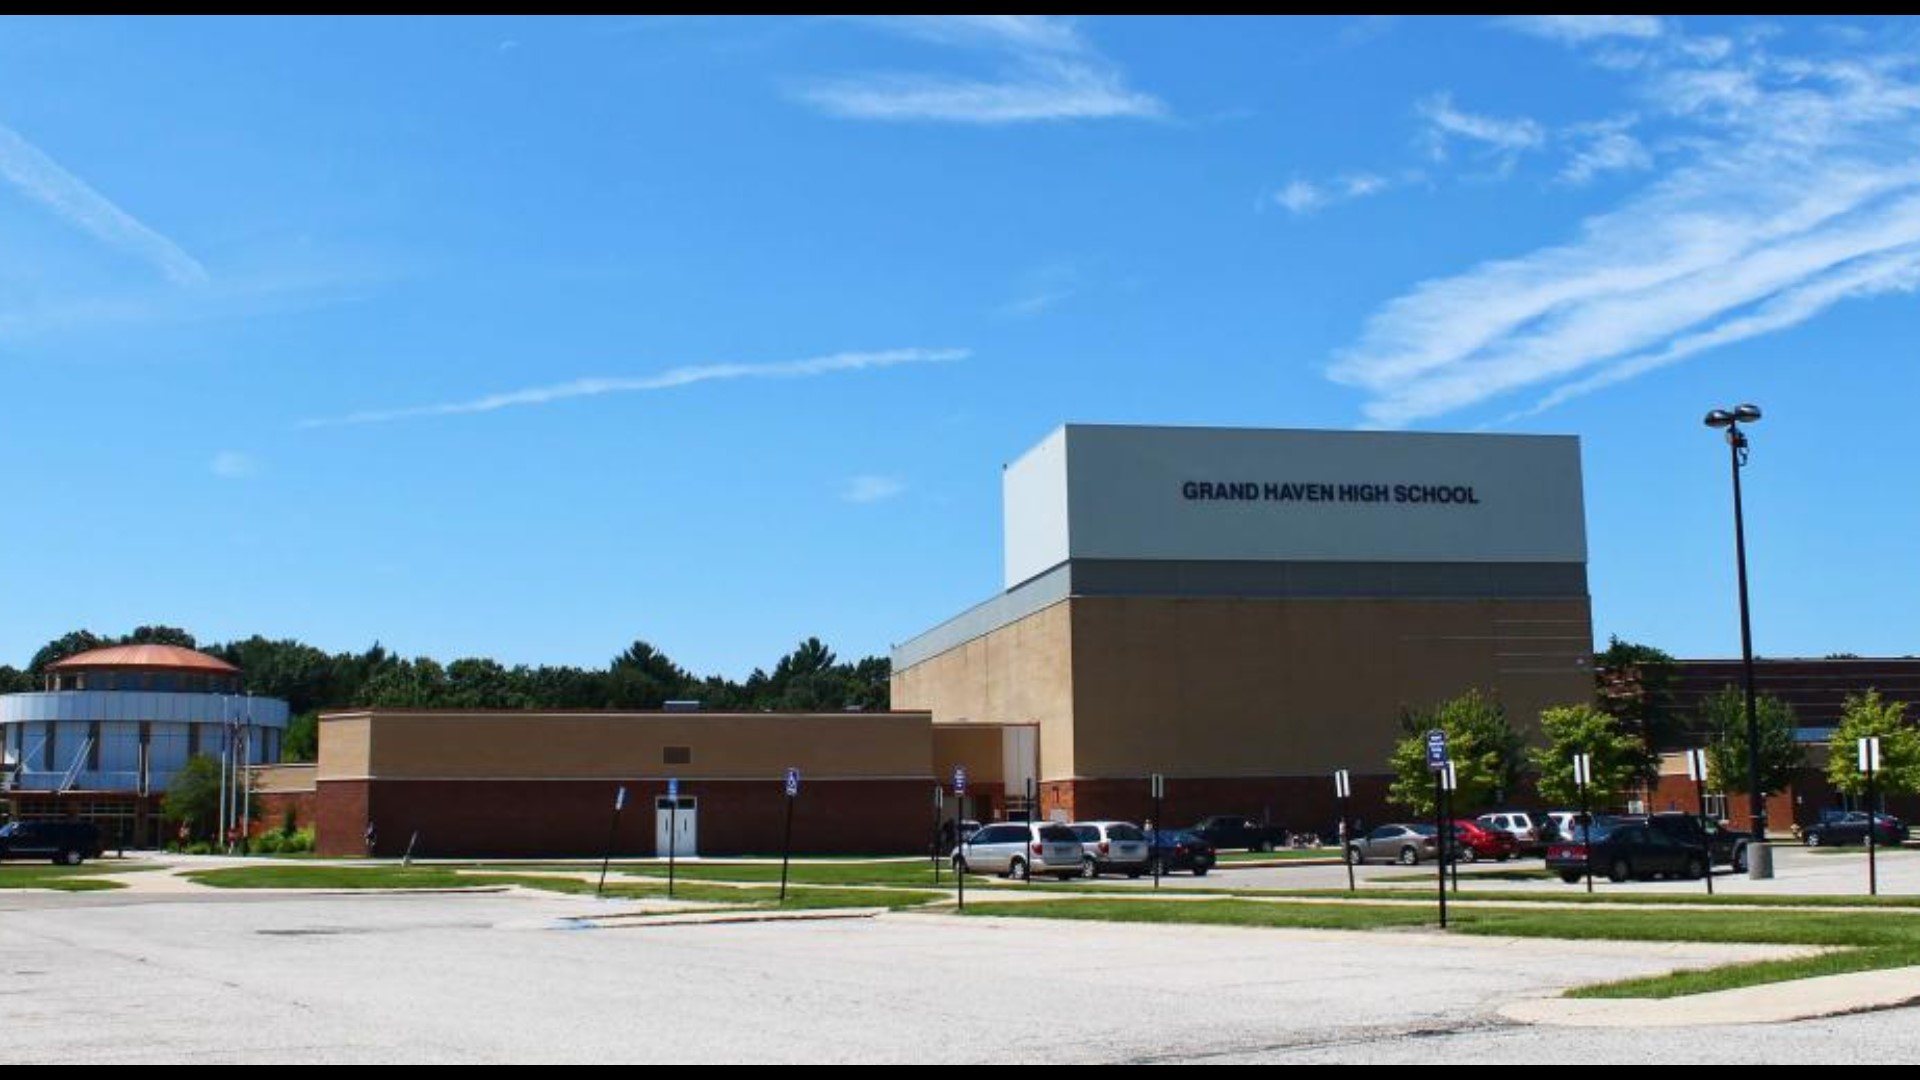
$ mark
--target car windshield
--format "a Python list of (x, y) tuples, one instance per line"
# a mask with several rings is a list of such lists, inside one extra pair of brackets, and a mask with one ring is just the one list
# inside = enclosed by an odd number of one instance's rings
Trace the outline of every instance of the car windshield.
[(0, 827), (0, 837), (6, 837), (14, 835), (18, 829), (18, 823), (14, 823), (10, 822)]

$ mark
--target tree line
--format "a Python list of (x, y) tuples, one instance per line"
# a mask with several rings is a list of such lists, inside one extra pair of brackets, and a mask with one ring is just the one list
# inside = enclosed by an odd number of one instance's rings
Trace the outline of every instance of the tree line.
[[(1390, 800), (1413, 813), (1429, 816), (1433, 810), (1433, 778), (1426, 765), (1425, 733), (1445, 730), (1457, 776), (1456, 807), (1466, 815), (1512, 800), (1523, 776), (1531, 776), (1541, 798), (1572, 806), (1578, 798), (1570, 764), (1575, 753), (1589, 754), (1592, 778), (1587, 792), (1594, 807), (1618, 807), (1638, 793), (1652, 790), (1660, 778), (1661, 752), (1703, 745), (1714, 792), (1745, 795), (1749, 790), (1748, 735), (1744, 693), (1731, 685), (1704, 699), (1691, 714), (1675, 705), (1677, 669), (1672, 657), (1658, 649), (1613, 639), (1608, 649), (1596, 656), (1593, 699), (1546, 708), (1538, 718), (1542, 744), (1529, 749), (1496, 699), (1475, 689), (1427, 708), (1406, 710), (1401, 719), (1403, 734), (1393, 754)], [(1853, 751), (1859, 737), (1880, 736), (1884, 764), (1876, 783), (1882, 795), (1920, 793), (1920, 719), (1907, 716), (1904, 703), (1888, 700), (1865, 686), (1845, 699), (1840, 725), (1834, 730), (1826, 777), (1836, 790), (1857, 796), (1865, 791)], [(1805, 747), (1795, 738), (1798, 722), (1789, 703), (1764, 693), (1755, 700), (1762, 793), (1779, 792), (1806, 763)]]
[(675, 700), (695, 700), (710, 711), (836, 711), (853, 708), (875, 711), (889, 709), (890, 660), (872, 656), (845, 662), (817, 638), (807, 637), (768, 670), (757, 668), (743, 681), (689, 672), (647, 641), (636, 640), (602, 667), (504, 665), (489, 658), (462, 658), (444, 664), (430, 657), (401, 658), (377, 643), (364, 651), (331, 653), (293, 639), (272, 640), (258, 635), (237, 641), (204, 645), (183, 628), (145, 625), (117, 638), (82, 630), (65, 634), (38, 650), (24, 670), (0, 664), (0, 693), (39, 690), (46, 667), (75, 654), (116, 645), (161, 644), (195, 649), (241, 668), (245, 691), (287, 701), (293, 719), (283, 743), (283, 761), (312, 761), (317, 751), (316, 720), (319, 712), (363, 708), (585, 710), (651, 710)]

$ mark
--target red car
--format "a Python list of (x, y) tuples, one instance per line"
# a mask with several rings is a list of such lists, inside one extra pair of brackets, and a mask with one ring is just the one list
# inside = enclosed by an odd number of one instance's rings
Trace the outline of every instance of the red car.
[(1471, 862), (1481, 859), (1506, 861), (1519, 855), (1519, 845), (1517, 839), (1513, 834), (1504, 830), (1486, 828), (1470, 820), (1461, 819), (1453, 822), (1453, 836), (1460, 861)]

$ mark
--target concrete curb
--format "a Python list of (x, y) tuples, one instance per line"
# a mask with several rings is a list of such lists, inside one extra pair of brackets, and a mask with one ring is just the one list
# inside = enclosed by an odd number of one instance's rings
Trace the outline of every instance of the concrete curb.
[(1920, 966), (1811, 978), (1667, 999), (1530, 999), (1500, 1008), (1501, 1017), (1524, 1024), (1578, 1028), (1662, 1028), (1775, 1023), (1813, 1019), (1903, 1007), (1920, 1002)]
[(871, 919), (887, 913), (886, 908), (837, 908), (811, 911), (711, 912), (690, 912), (682, 914), (637, 914), (585, 917), (573, 920), (584, 928), (603, 929), (631, 929), (663, 926), (718, 925), (776, 922), (804, 922), (861, 919)]

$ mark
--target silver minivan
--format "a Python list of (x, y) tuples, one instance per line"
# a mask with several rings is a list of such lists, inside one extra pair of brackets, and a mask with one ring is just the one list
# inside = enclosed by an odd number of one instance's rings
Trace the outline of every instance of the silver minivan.
[(1073, 822), (1067, 826), (1081, 843), (1084, 853), (1082, 860), (1082, 877), (1091, 878), (1106, 872), (1120, 872), (1136, 879), (1145, 872), (1149, 863), (1149, 846), (1145, 832), (1131, 823), (1111, 821)]
[(1000, 823), (983, 827), (963, 844), (952, 860), (956, 872), (991, 873), (1024, 881), (1032, 873), (1052, 874), (1064, 878), (1081, 875), (1085, 851), (1073, 831), (1064, 825), (1047, 823)]

